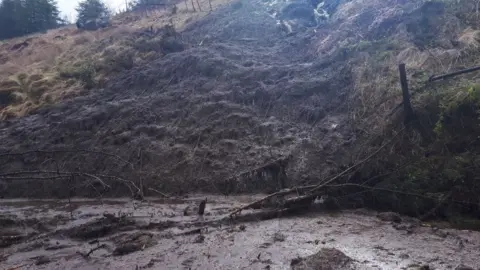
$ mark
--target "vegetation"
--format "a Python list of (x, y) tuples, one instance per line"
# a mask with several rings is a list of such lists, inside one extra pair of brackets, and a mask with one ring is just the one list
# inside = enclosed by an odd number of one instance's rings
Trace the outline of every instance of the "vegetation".
[(59, 16), (59, 11), (55, 0), (2, 0), (0, 6), (0, 39), (6, 39), (42, 31), (44, 31), (66, 24)]
[(78, 22), (82, 23), (86, 23), (87, 21), (101, 19), (108, 19), (110, 16), (110, 12), (108, 8), (104, 2), (100, 0), (83, 0), (76, 9), (78, 13)]
[[(117, 15), (111, 18), (111, 24), (115, 26), (102, 29), (102, 31), (78, 31), (75, 26), (68, 26), (54, 29), (44, 33), (0, 41), (0, 119), (24, 115), (37, 108), (63, 98), (76, 95), (87, 89), (102, 86), (111, 76), (160, 57), (180, 45), (174, 38), (164, 39), (164, 32), (174, 32), (194, 16), (198, 18), (208, 13), (181, 12), (170, 17), (170, 14), (150, 16), (133, 12)], [(83, 1), (79, 7), (84, 19), (107, 15), (105, 5), (100, 1)], [(171, 17), (174, 27), (163, 29)], [(20, 0), (6, 0), (5, 3), (20, 3)], [(225, 2), (224, 0), (213, 2), (214, 7)], [(0, 22), (0, 31), (5, 24)], [(7, 19), (0, 15), (0, 21)]]
[[(366, 196), (357, 196), (365, 205), (421, 216), (437, 206), (444, 199), (448, 198), (448, 202), (438, 209), (438, 214), (457, 221), (462, 220), (452, 214), (473, 213), (478, 207), (480, 184), (476, 175), (480, 175), (478, 135), (480, 131), (480, 86), (475, 84), (475, 78), (425, 86), (428, 75), (443, 72), (442, 67), (455, 68), (475, 65), (480, 45), (479, 32), (474, 24), (470, 24), (471, 14), (462, 10), (458, 12), (460, 18), (449, 11), (462, 6), (448, 6), (449, 14), (442, 13), (443, 5), (431, 4), (416, 12), (391, 19), (403, 23), (404, 28), (392, 31), (387, 22), (369, 35), (360, 35), (346, 38), (335, 32), (324, 42), (338, 38), (338, 42), (330, 42), (335, 48), (330, 51), (338, 54), (335, 59), (339, 63), (351, 63), (353, 91), (348, 94), (351, 123), (358, 137), (367, 139), (366, 143), (358, 143), (358, 149), (352, 147), (352, 158), (378, 148), (379, 142), (390, 140), (394, 131), (402, 130), (402, 135), (371, 162), (362, 167), (352, 178), (365, 186), (382, 189), (365, 192)], [(113, 18), (115, 27), (96, 32), (84, 33), (71, 28), (62, 29), (67, 36), (58, 31), (32, 38), (34, 44), (43, 44), (44, 48), (51, 48), (51, 54), (43, 53), (41, 59), (32, 59), (34, 48), (19, 49), (0, 56), (5, 65), (0, 68), (0, 106), (4, 109), (2, 117), (22, 115), (45, 103), (51, 103), (68, 95), (100, 86), (114, 75), (162, 56), (168, 52), (169, 45), (174, 44), (174, 48), (180, 47), (175, 39), (165, 39), (159, 32), (170, 18), (178, 30), (190, 18), (188, 12), (180, 12), (171, 17), (151, 18), (138, 16), (134, 12)], [(397, 62), (406, 62), (418, 124), (404, 128), (402, 118), (391, 117), (392, 109), (402, 100), (399, 89)], [(105, 5), (99, 0), (84, 0), (79, 7), (79, 20), (98, 19), (108, 15)], [(7, 50), (23, 41), (14, 40), (1, 47)], [(450, 19), (457, 23), (437, 24), (434, 19)], [(140, 0), (134, 3), (136, 7), (154, 2)], [(460, 27), (458, 33), (446, 27), (452, 25)], [(24, 60), (22, 68), (16, 66), (18, 58)], [(351, 27), (364, 27), (361, 22), (354, 22)], [(319, 45), (328, 56), (328, 45)], [(3, 5), (20, 1), (4, 0)], [(358, 28), (351, 31), (361, 33), (364, 29)], [(62, 39), (55, 41), (54, 37), (62, 35)], [(429, 16), (428, 21), (421, 16)]]
[(130, 1), (130, 5), (133, 10), (139, 9), (143, 9), (147, 7), (151, 7), (154, 8), (159, 6), (166, 5), (167, 1), (163, 0), (135, 0), (131, 2)]

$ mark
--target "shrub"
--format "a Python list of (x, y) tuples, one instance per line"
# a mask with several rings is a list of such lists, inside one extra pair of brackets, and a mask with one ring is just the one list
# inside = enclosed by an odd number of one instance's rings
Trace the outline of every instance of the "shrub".
[(110, 16), (110, 12), (109, 10), (103, 1), (99, 0), (82, 0), (84, 1), (80, 2), (76, 10), (78, 13), (78, 22), (85, 24), (87, 21), (100, 19), (104, 20), (108, 20)]
[(90, 89), (94, 87), (95, 85), (95, 74), (96, 74), (94, 66), (92, 63), (83, 63), (77, 67), (69, 68), (60, 72), (60, 77), (64, 78), (65, 79), (69, 79), (74, 78), (81, 81), (83, 84), (85, 88)]

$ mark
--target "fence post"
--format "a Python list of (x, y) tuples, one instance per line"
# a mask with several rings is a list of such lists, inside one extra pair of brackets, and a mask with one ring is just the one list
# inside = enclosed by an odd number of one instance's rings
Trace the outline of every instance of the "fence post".
[(408, 87), (408, 83), (406, 73), (405, 63), (400, 63), (399, 66), (400, 81), (402, 90), (404, 108), (405, 118), (405, 123), (406, 123), (413, 119), (414, 115), (410, 100), (410, 96)]

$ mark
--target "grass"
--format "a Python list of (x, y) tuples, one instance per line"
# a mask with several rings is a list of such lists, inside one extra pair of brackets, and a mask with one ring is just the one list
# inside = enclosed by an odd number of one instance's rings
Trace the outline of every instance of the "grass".
[[(177, 5), (178, 9), (176, 14), (171, 14), (170, 9), (151, 11), (144, 13), (128, 13), (117, 15), (112, 21), (112, 27), (91, 32), (77, 30), (75, 26), (68, 26), (43, 33), (8, 40), (0, 41), (0, 119), (22, 116), (39, 107), (70, 97), (77, 95), (83, 91), (95, 88), (116, 74), (155, 59), (162, 56), (164, 52), (157, 50), (163, 41), (158, 37), (148, 37), (138, 35), (148, 29), (159, 29), (172, 22), (177, 31), (181, 31), (186, 23), (208, 15), (208, 0), (200, 1), (203, 12), (193, 12), (190, 5), (188, 11), (182, 1)], [(213, 0), (211, 5), (214, 9), (228, 2), (228, 0)], [(12, 50), (13, 45), (28, 41), (29, 46), (16, 50)]]

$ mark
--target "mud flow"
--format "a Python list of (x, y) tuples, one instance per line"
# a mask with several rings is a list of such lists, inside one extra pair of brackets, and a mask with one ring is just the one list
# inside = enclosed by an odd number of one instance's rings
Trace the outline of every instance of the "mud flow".
[[(47, 200), (36, 201), (16, 200), (3, 200), (0, 205), (0, 269), (13, 269), (480, 269), (480, 232), (455, 230), (436, 225), (421, 223), (414, 219), (391, 213), (377, 213), (365, 210), (335, 212), (315, 211), (292, 217), (279, 217), (267, 220), (243, 219), (230, 219), (228, 215), (232, 209), (252, 200), (256, 196), (240, 197), (199, 196), (189, 198), (168, 200), (150, 199), (140, 202), (123, 199), (97, 201), (76, 199), (70, 202)], [(204, 216), (198, 216), (198, 204), (204, 197), (208, 197)], [(248, 210), (245, 214), (255, 217), (258, 210)]]

